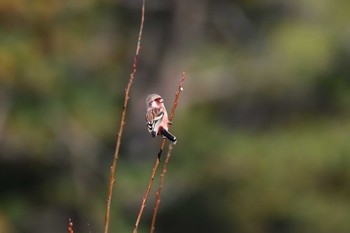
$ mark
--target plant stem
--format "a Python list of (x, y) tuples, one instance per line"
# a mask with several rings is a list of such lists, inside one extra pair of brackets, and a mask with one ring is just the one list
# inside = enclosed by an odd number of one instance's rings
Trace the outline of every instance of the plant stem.
[(115, 173), (119, 156), (119, 153), (123, 131), (125, 124), (125, 120), (126, 110), (129, 98), (129, 94), (131, 87), (133, 83), (137, 68), (138, 57), (141, 46), (142, 33), (143, 29), (144, 22), (145, 6), (145, 0), (142, 1), (142, 6), (141, 19), (140, 28), (138, 36), (137, 46), (132, 69), (130, 76), (129, 82), (125, 91), (125, 95), (123, 107), (121, 115), (121, 118), (119, 130), (117, 134), (117, 139), (115, 152), (113, 162), (111, 168), (108, 195), (106, 203), (105, 222), (105, 226), (104, 233), (108, 233), (109, 227), (111, 201), (113, 190), (113, 186), (115, 182)]
[(160, 180), (158, 190), (156, 193), (156, 201), (153, 214), (151, 228), (150, 232), (153, 233), (155, 229), (155, 225), (156, 217), (158, 210), (160, 202), (161, 191), (162, 191), (164, 179), (165, 174), (167, 170), (167, 165), (169, 161), (171, 154), (171, 153), (173, 149), (173, 145), (169, 143), (169, 147), (165, 162), (163, 168), (162, 172), (160, 176)]
[[(142, 202), (138, 216), (135, 224), (133, 233), (137, 233), (138, 226), (146, 204), (153, 182), (158, 166), (159, 166), (161, 154), (164, 148), (167, 139), (163, 139), (160, 151), (159, 150), (158, 156), (155, 163), (151, 177), (148, 187), (144, 196), (142, 200)], [(183, 90), (182, 86), (186, 76), (185, 72), (183, 72), (182, 75), (177, 91), (175, 94), (175, 98), (171, 113), (169, 116), (169, 121), (172, 122), (178, 102), (180, 92)], [(170, 124), (169, 127), (170, 129)]]

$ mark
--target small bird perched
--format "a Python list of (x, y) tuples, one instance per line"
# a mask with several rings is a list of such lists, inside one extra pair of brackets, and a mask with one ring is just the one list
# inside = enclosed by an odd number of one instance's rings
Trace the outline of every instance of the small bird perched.
[(146, 105), (147, 109), (146, 116), (147, 126), (149, 133), (153, 136), (151, 137), (156, 137), (157, 135), (161, 135), (169, 140), (174, 144), (176, 144), (177, 140), (175, 136), (171, 134), (168, 130), (168, 124), (171, 124), (170, 123), (166, 109), (163, 103), (164, 101), (160, 95), (156, 94), (151, 94), (147, 96), (146, 101)]

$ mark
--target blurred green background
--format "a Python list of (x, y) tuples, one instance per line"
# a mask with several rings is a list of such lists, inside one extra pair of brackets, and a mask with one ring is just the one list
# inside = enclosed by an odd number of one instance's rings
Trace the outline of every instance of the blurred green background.
[[(272, 0), (177, 0), (171, 1), (147, 0), (144, 33), (137, 74), (131, 92), (111, 209), (110, 232), (131, 232), (147, 185), (161, 140), (151, 138), (146, 129), (144, 120), (146, 95), (156, 92), (164, 97), (166, 106), (171, 107), (182, 71), (186, 71), (188, 75), (173, 122), (172, 131), (179, 138), (169, 164), (156, 226), (156, 232), (173, 233), (181, 232), (252, 233), (349, 233), (350, 227), (350, 2), (345, 0), (302, 0), (294, 1)], [(74, 0), (1, 0), (0, 5), (0, 233), (67, 232), (68, 218), (73, 218), (75, 232), (102, 232), (110, 171), (124, 94), (132, 66), (140, 20), (141, 0)], [(158, 175), (141, 223), (139, 232), (149, 232)]]

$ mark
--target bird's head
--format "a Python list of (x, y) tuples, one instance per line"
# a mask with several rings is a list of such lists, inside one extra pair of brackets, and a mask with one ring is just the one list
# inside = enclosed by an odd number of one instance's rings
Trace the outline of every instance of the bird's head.
[(162, 107), (164, 101), (160, 95), (156, 94), (151, 94), (147, 96), (146, 101), (146, 107), (149, 108), (158, 108)]

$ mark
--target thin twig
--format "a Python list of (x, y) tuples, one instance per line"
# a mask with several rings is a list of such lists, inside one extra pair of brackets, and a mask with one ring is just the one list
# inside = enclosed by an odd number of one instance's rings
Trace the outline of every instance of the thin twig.
[[(150, 181), (144, 197), (143, 196), (141, 207), (135, 224), (133, 233), (137, 233), (138, 226), (145, 207), (146, 207), (146, 202), (148, 198), (153, 182), (156, 172), (160, 162), (160, 158), (166, 142), (166, 139), (163, 139), (161, 147), (153, 169)], [(180, 81), (177, 92), (175, 94), (175, 98), (171, 113), (169, 116), (169, 121), (172, 122), (178, 102), (180, 92), (183, 90), (182, 86), (184, 81), (186, 77), (186, 73), (184, 71), (182, 74), (182, 78)], [(169, 127), (170, 129), (170, 124)]]
[(169, 161), (171, 153), (173, 149), (173, 145), (171, 144), (169, 144), (168, 152), (166, 158), (160, 178), (158, 190), (156, 193), (156, 201), (153, 214), (151, 228), (150, 232), (153, 233), (155, 229), (155, 225), (156, 217), (158, 210), (160, 202), (161, 191), (162, 191), (164, 179), (165, 174), (167, 170), (167, 165)]
[(119, 155), (119, 152), (121, 143), (121, 139), (123, 131), (125, 124), (125, 120), (126, 110), (129, 98), (129, 93), (135, 77), (137, 66), (139, 52), (141, 47), (141, 43), (143, 27), (144, 23), (145, 5), (145, 0), (142, 1), (142, 6), (141, 19), (140, 28), (138, 36), (137, 46), (132, 69), (130, 76), (129, 82), (126, 89), (125, 90), (125, 97), (122, 111), (121, 116), (121, 118), (119, 130), (117, 134), (117, 139), (115, 152), (113, 162), (111, 168), (109, 187), (107, 200), (106, 204), (105, 223), (105, 228), (104, 233), (108, 233), (109, 227), (110, 208), (111, 204), (111, 200), (113, 191), (113, 187), (115, 180), (115, 172)]
[(71, 219), (69, 219), (69, 228), (68, 226), (69, 233), (74, 233), (73, 230), (73, 223)]
[(169, 120), (171, 123), (174, 116), (176, 108), (178, 104), (178, 101), (180, 93), (183, 89), (183, 82), (184, 82), (186, 78), (186, 74), (184, 71), (182, 74), (182, 77), (179, 83), (179, 85), (176, 93), (175, 94), (175, 98), (171, 113), (169, 116)]
[(156, 162), (153, 169), (152, 174), (150, 181), (150, 182), (147, 189), (144, 198), (143, 196), (141, 207), (135, 224), (134, 227), (133, 233), (137, 233), (138, 226), (144, 209), (145, 208), (147, 199), (148, 199), (149, 193), (151, 189), (152, 185), (157, 169), (160, 162), (160, 160), (158, 159), (156, 159)]
[[(164, 177), (166, 172), (166, 168), (170, 158), (170, 157), (173, 147), (170, 143), (167, 156), (164, 164), (162, 173), (160, 177), (160, 181), (157, 193), (156, 194), (156, 201), (153, 214), (151, 228), (150, 232), (153, 233), (155, 228), (155, 223), (156, 217), (158, 210), (160, 202), (160, 198), (164, 180)], [(183, 89), (183, 82), (184, 82), (186, 78), (186, 74), (187, 73), (183, 72), (181, 81), (180, 81), (178, 89), (175, 95), (175, 99), (171, 114), (169, 118), (170, 122), (171, 122), (175, 112), (175, 110), (177, 106), (180, 93)]]

